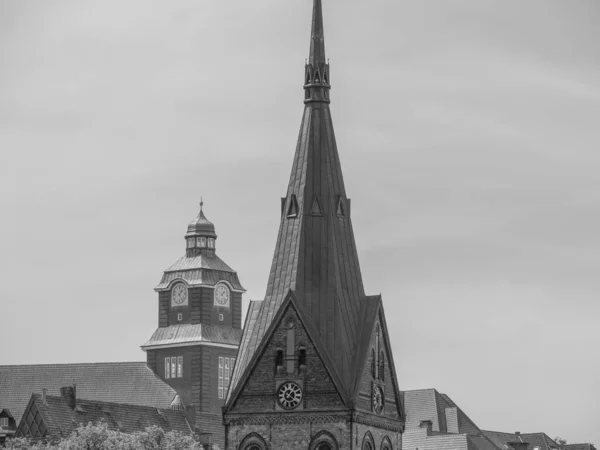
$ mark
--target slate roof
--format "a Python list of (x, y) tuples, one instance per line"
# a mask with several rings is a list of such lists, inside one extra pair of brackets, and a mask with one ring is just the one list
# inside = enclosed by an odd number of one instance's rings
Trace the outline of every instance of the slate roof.
[[(346, 195), (328, 100), (306, 102), (287, 191), (282, 210), (281, 222), (264, 301), (252, 303), (249, 312), (251, 319), (248, 323), (232, 382), (232, 388), (238, 382), (290, 290), (295, 294), (324, 347), (333, 358), (333, 369), (342, 383), (341, 388), (350, 395), (357, 376), (356, 352), (360, 345), (362, 325), (361, 313), (365, 295), (350, 215), (350, 202)], [(328, 70), (325, 60), (321, 0), (314, 0), (313, 25), (311, 36), (311, 50), (308, 65), (321, 71)], [(319, 91), (329, 90), (329, 85), (321, 79)], [(306, 89), (312, 95), (314, 91), (307, 84)]]
[[(126, 433), (141, 431), (150, 426), (157, 426), (166, 431), (177, 431), (187, 434), (191, 434), (192, 430), (187, 420), (185, 411), (180, 410), (160, 409), (153, 407), (101, 401), (77, 399), (77, 405), (75, 409), (70, 408), (62, 397), (46, 395), (46, 403), (43, 402), (41, 394), (33, 394), (31, 401), (35, 403), (42, 415), (49, 436), (57, 438), (68, 436), (80, 426), (90, 423), (97, 423), (102, 420), (108, 425), (109, 429)], [(36, 437), (27, 435), (28, 428), (27, 421), (23, 420), (19, 425), (16, 435), (26, 437)]]
[(245, 291), (239, 280), (237, 273), (213, 252), (209, 252), (190, 257), (184, 256), (179, 259), (164, 271), (161, 281), (155, 290), (167, 289), (172, 281), (181, 279), (186, 281), (190, 286), (205, 285), (213, 286), (219, 281), (224, 280), (230, 283), (234, 290)]
[(195, 324), (177, 324), (166, 327), (157, 328), (151, 337), (146, 343), (142, 345), (142, 349), (155, 346), (179, 344), (194, 344), (204, 342), (233, 345), (238, 346), (242, 335), (242, 330), (217, 325)]
[(535, 433), (509, 433), (493, 431), (483, 430), (484, 435), (493, 442), (500, 448), (504, 450), (512, 448), (506, 443), (511, 442), (525, 442), (529, 444), (527, 448), (529, 450), (559, 450), (560, 446), (556, 442), (543, 432)]
[(48, 395), (58, 395), (61, 387), (77, 384), (77, 397), (83, 399), (126, 403), (136, 405), (152, 406), (156, 408), (168, 408), (176, 395), (176, 391), (159, 378), (147, 367), (145, 362), (118, 362), (114, 363), (98, 363), (0, 366), (0, 409), (8, 408), (18, 423), (33, 393), (41, 393), (42, 388), (48, 389)]

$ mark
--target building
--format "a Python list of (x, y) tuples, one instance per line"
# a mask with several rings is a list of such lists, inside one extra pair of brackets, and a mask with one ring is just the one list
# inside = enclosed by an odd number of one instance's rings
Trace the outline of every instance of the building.
[(227, 403), (223, 409), (226, 428), (226, 448), (244, 450), (289, 449), (342, 449), (401, 449), (401, 434), (404, 428), (404, 415), (381, 296), (365, 295), (351, 220), (351, 204), (346, 194), (330, 111), (330, 69), (325, 56), (321, 0), (314, 0), (310, 51), (304, 74), (305, 108), (287, 192), (281, 203), (281, 222), (265, 299), (250, 302)]
[(484, 430), (483, 432), (486, 437), (496, 444), (497, 447), (501, 450), (519, 450), (515, 444), (523, 443), (522, 450), (560, 450), (560, 445), (551, 438), (545, 433), (541, 432), (535, 433), (524, 433), (518, 432), (510, 433)]
[(158, 294), (158, 328), (142, 348), (146, 353), (148, 367), (177, 392), (192, 424), (200, 435), (202, 444), (224, 445), (224, 430), (221, 410), (226, 398), (241, 336), (241, 307), (243, 288), (235, 271), (216, 255), (216, 234), (214, 225), (205, 217), (202, 202), (198, 216), (189, 224), (185, 238), (185, 255), (165, 270), (160, 282), (155, 289)]
[(131, 433), (144, 430), (150, 426), (157, 426), (166, 431), (178, 431), (188, 434), (192, 434), (192, 428), (187, 419), (185, 411), (170, 408), (162, 409), (146, 406), (78, 399), (75, 386), (60, 388), (61, 396), (47, 395), (45, 391), (40, 394), (33, 394), (24, 413), (16, 432), (16, 437), (23, 437), (50, 442), (59, 440), (70, 435), (80, 426), (102, 421), (107, 424), (109, 429), (126, 433)]
[(20, 422), (33, 394), (42, 394), (44, 388), (48, 395), (60, 396), (60, 387), (76, 384), (78, 397), (82, 399), (121, 403), (158, 408), (167, 408), (176, 407), (179, 403), (177, 392), (153, 373), (144, 362), (125, 362), (121, 363), (48, 364), (44, 365), (22, 365), (0, 366), (0, 407), (4, 412), (10, 427), (10, 416), (14, 419), (13, 431)]

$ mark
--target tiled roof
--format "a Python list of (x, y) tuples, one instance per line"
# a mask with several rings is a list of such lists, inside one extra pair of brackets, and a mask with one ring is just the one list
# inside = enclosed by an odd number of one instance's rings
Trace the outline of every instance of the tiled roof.
[(560, 446), (562, 450), (596, 450), (596, 449), (593, 444), (589, 443), (580, 443), (576, 444), (565, 444)]
[[(41, 394), (33, 394), (33, 400), (40, 411), (45, 421), (48, 432), (52, 437), (61, 437), (68, 436), (80, 426), (98, 422), (102, 420), (107, 423), (109, 429), (116, 430), (126, 433), (141, 431), (150, 426), (157, 426), (167, 431), (177, 431), (189, 434), (193, 431), (187, 421), (185, 411), (180, 410), (160, 409), (153, 407), (100, 401), (77, 399), (76, 409), (69, 407), (62, 397), (46, 395), (46, 403), (43, 403)], [(27, 430), (26, 421), (22, 421), (17, 432), (17, 436), (22, 436)]]
[(493, 431), (483, 430), (484, 435), (502, 449), (511, 448), (507, 443), (510, 442), (524, 442), (528, 443), (528, 450), (557, 450), (561, 447), (556, 442), (543, 432), (537, 433), (509, 433)]
[(215, 253), (208, 253), (190, 257), (184, 256), (175, 262), (175, 263), (165, 270), (160, 283), (156, 286), (155, 290), (167, 289), (172, 281), (180, 279), (186, 281), (190, 286), (203, 285), (213, 286), (220, 281), (224, 280), (230, 283), (234, 289), (244, 291), (236, 272), (224, 262)]
[(242, 333), (242, 329), (234, 329), (217, 325), (195, 324), (177, 324), (166, 327), (158, 328), (153, 334), (149, 341), (142, 345), (142, 348), (165, 345), (207, 342), (211, 343), (226, 344), (238, 346), (241, 338)]
[(176, 394), (172, 388), (158, 377), (147, 367), (145, 362), (119, 362), (115, 363), (98, 363), (0, 366), (0, 408), (9, 408), (18, 423), (33, 393), (41, 393), (42, 388), (48, 389), (48, 395), (57, 395), (61, 387), (77, 384), (77, 397), (84, 399), (116, 402), (165, 408), (169, 407)]

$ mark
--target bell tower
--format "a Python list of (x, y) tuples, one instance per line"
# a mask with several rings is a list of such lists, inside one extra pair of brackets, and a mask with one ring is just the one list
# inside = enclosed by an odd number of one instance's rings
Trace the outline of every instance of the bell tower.
[(314, 0), (310, 49), (304, 73), (304, 111), (287, 191), (281, 202), (280, 226), (264, 299), (250, 302), (228, 399), (223, 409), (227, 450), (303, 449), (316, 450), (400, 450), (404, 421), (404, 413), (381, 296), (365, 294), (351, 219), (351, 202), (347, 196), (334, 132), (330, 106), (330, 67), (325, 57), (323, 17), (321, 0)]
[(244, 290), (235, 271), (216, 255), (217, 236), (214, 225), (205, 216), (202, 201), (198, 215), (188, 226), (185, 236), (185, 254), (164, 271), (161, 281), (155, 289), (158, 295), (158, 327), (151, 337), (142, 347), (147, 356), (147, 363), (154, 373), (175, 389), (178, 395), (172, 406), (186, 410), (191, 424), (195, 424), (204, 444), (217, 444), (223, 449), (224, 437), (221, 410), (227, 396), (241, 335), (241, 303)]

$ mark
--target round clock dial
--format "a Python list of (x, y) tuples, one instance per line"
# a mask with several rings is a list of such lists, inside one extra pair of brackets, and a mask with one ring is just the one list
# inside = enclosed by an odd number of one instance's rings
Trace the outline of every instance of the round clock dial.
[(181, 305), (187, 303), (188, 295), (188, 291), (186, 286), (182, 283), (177, 283), (172, 289), (172, 303), (175, 305)]
[(379, 414), (383, 411), (384, 403), (384, 395), (383, 390), (380, 385), (373, 388), (373, 396), (372, 400), (373, 404), (373, 410), (378, 414)]
[(215, 303), (219, 305), (224, 306), (228, 305), (229, 301), (230, 292), (227, 286), (220, 284), (215, 288), (214, 295)]
[(299, 404), (302, 398), (302, 389), (296, 383), (292, 382), (286, 382), (279, 387), (278, 394), (278, 401), (281, 406), (285, 409), (292, 409), (296, 408)]

